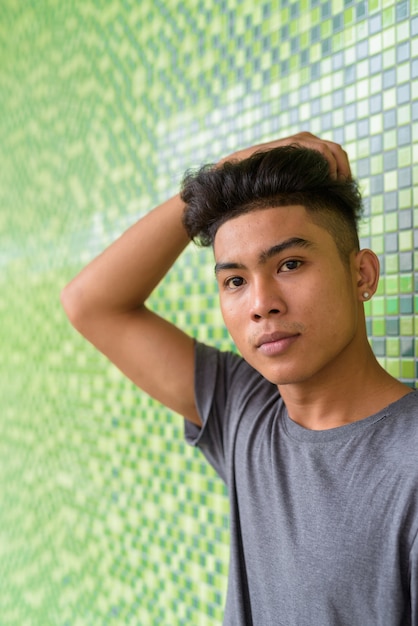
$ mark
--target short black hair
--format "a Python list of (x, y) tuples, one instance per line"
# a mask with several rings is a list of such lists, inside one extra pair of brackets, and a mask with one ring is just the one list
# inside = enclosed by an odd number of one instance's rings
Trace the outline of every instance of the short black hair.
[(186, 205), (182, 221), (190, 238), (203, 247), (213, 245), (217, 230), (226, 221), (245, 213), (260, 209), (283, 206), (303, 205), (310, 214), (313, 222), (331, 232), (341, 257), (346, 261), (351, 251), (359, 249), (358, 223), (362, 213), (362, 201), (357, 182), (353, 179), (335, 179), (330, 176), (328, 162), (322, 154), (317, 151), (295, 145), (288, 145), (261, 152), (256, 152), (247, 159), (227, 161), (220, 165), (205, 165), (196, 172), (187, 172), (182, 182), (181, 197)]

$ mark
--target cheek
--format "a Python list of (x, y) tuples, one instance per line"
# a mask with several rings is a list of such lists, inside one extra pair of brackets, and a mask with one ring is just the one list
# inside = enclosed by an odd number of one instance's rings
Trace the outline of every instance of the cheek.
[(328, 336), (331, 341), (333, 337), (338, 341), (338, 337), (346, 331), (350, 333), (353, 331), (357, 322), (357, 307), (355, 299), (347, 282), (343, 280), (337, 284), (329, 285), (322, 285), (312, 296), (311, 302), (307, 299), (303, 314), (308, 325), (314, 325), (319, 332)]
[(243, 304), (239, 305), (236, 303), (226, 302), (220, 297), (220, 307), (222, 316), (227, 330), (238, 347), (242, 344), (244, 338), (243, 335), (245, 333), (248, 314)]
[(225, 303), (221, 298), (220, 305), (221, 312), (225, 323), (229, 330), (229, 326), (233, 327), (240, 323), (240, 313), (242, 316), (242, 307), (237, 307), (230, 303)]
[(351, 288), (344, 276), (334, 278), (331, 273), (324, 277), (318, 276), (313, 280), (308, 281), (299, 289), (295, 289), (287, 296), (288, 313), (291, 318), (302, 320), (307, 327), (313, 326), (331, 330), (334, 326), (338, 327), (344, 319), (349, 319), (354, 311), (354, 300)]

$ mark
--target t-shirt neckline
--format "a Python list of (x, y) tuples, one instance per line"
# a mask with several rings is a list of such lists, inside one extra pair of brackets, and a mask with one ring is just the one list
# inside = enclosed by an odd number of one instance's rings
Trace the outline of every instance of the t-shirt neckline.
[(410, 401), (411, 397), (416, 396), (418, 391), (412, 389), (412, 392), (405, 395), (372, 415), (354, 422), (341, 426), (324, 430), (311, 430), (304, 427), (292, 420), (286, 409), (283, 414), (283, 424), (285, 431), (289, 437), (296, 440), (317, 443), (331, 441), (338, 439), (347, 439), (352, 437), (364, 430), (386, 418), (395, 412), (399, 412), (401, 405)]

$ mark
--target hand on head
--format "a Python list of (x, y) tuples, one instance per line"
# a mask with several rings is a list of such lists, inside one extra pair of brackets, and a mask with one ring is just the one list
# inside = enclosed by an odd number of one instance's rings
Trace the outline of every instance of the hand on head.
[(289, 145), (297, 145), (315, 150), (321, 153), (328, 160), (331, 178), (351, 178), (351, 170), (347, 154), (343, 148), (337, 143), (319, 138), (309, 132), (304, 131), (289, 137), (275, 140), (257, 145), (237, 151), (220, 161), (219, 165), (229, 160), (242, 160), (247, 158), (256, 152), (262, 152), (270, 150), (277, 147)]

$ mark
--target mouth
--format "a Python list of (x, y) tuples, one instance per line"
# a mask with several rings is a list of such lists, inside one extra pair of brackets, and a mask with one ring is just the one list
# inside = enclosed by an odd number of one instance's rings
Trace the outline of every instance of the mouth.
[(298, 332), (293, 334), (276, 332), (276, 333), (267, 334), (263, 335), (257, 340), (256, 347), (260, 352), (267, 356), (275, 356), (283, 353), (297, 340), (300, 335)]

